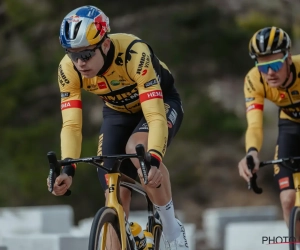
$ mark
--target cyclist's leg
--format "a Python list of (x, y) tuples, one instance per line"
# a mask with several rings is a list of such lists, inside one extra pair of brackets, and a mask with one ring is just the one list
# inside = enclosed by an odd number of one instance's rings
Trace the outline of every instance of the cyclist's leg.
[[(162, 221), (164, 234), (169, 242), (174, 241), (179, 235), (180, 237), (182, 232), (183, 243), (187, 245), (184, 229), (180, 222), (175, 218), (174, 208), (173, 206), (171, 190), (171, 185), (169, 177), (169, 173), (167, 169), (162, 162), (159, 168), (163, 176), (160, 188), (152, 188), (144, 186), (151, 201), (155, 204), (160, 215)], [(168, 130), (169, 134), (168, 139), (168, 147), (176, 134), (181, 124), (183, 117), (183, 111), (181, 105), (178, 101), (171, 101), (165, 101), (165, 106), (168, 123)], [(148, 127), (145, 119), (143, 118), (128, 141), (126, 148), (126, 152), (130, 153), (134, 152), (135, 145), (142, 143), (147, 149), (148, 135)], [(139, 168), (139, 162), (135, 159), (131, 159), (136, 167)]]
[[(125, 148), (129, 137), (141, 118), (141, 114), (127, 114), (118, 112), (104, 106), (103, 111), (103, 122), (100, 131), (97, 155), (121, 154), (125, 154)], [(123, 208), (128, 217), (130, 207), (131, 195), (131, 190), (125, 187), (121, 187), (120, 191), (120, 195), (123, 207)], [(120, 170), (127, 175), (130, 175), (131, 172), (137, 172), (131, 161), (128, 159), (122, 162)], [(104, 176), (106, 172), (98, 168), (98, 175), (102, 188), (107, 191), (107, 186), (106, 181)], [(112, 159), (104, 159), (104, 166), (109, 168), (113, 167), (115, 161)]]
[[(300, 135), (300, 124), (287, 120), (280, 119), (279, 124), (279, 132), (277, 145), (276, 150), (275, 158), (279, 158), (295, 156), (300, 156), (300, 149), (299, 145)], [(292, 207), (293, 208), (295, 201), (295, 193), (292, 172), (286, 169), (276, 165), (274, 168), (274, 177), (277, 185), (280, 192), (280, 198), (283, 214), (284, 219), (287, 225), (289, 224), (289, 218)]]

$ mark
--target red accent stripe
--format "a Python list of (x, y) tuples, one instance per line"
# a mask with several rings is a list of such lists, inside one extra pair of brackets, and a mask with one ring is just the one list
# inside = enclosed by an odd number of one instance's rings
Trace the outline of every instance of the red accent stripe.
[(249, 112), (251, 110), (256, 110), (254, 109), (259, 110), (263, 110), (263, 106), (264, 108), (263, 104), (254, 104), (256, 103), (252, 104), (249, 106), (248, 106), (246, 111)]
[(109, 175), (107, 174), (103, 175), (105, 176), (105, 180), (107, 185), (109, 184)]
[(160, 163), (161, 161), (160, 157), (155, 154), (151, 153), (150, 152), (151, 156), (152, 156), (158, 160)]
[(161, 90), (153, 90), (155, 91), (150, 91), (140, 94), (139, 98), (141, 103), (148, 100), (155, 99), (163, 99), (163, 95)]
[(78, 108), (82, 109), (82, 101), (80, 100), (69, 100), (71, 101), (66, 101), (61, 103), (61, 110), (64, 110), (70, 108)]

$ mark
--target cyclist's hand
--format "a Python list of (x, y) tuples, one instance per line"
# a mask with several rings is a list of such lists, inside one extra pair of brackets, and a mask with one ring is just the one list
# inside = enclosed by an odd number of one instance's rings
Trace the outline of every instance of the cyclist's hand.
[[(163, 176), (160, 170), (156, 167), (151, 166), (151, 168), (148, 174), (148, 182), (147, 186), (154, 188), (159, 187), (157, 186), (161, 185), (162, 178)], [(142, 172), (140, 167), (138, 170), (138, 174), (141, 180), (142, 183), (143, 181), (143, 177)]]
[[(72, 184), (72, 176), (68, 176), (67, 174), (63, 173), (56, 178), (53, 188), (53, 192), (51, 193), (57, 196), (60, 196), (65, 194)], [(47, 177), (47, 183), (49, 189), (49, 180)]]
[[(246, 180), (248, 182), (249, 182), (251, 177), (252, 177), (252, 173), (258, 172), (259, 166), (260, 161), (258, 157), (258, 152), (254, 151), (250, 151), (239, 163), (238, 166), (240, 176)], [(246, 159), (247, 155), (252, 155), (255, 165), (255, 167), (251, 173), (247, 165)]]

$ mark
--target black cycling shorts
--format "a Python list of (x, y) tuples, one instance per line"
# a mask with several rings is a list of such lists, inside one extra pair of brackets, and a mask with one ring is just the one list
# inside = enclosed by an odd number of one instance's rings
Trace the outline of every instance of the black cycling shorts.
[[(103, 110), (103, 122), (100, 131), (98, 150), (98, 155), (125, 154), (126, 145), (131, 135), (137, 132), (149, 132), (148, 125), (142, 112), (132, 114), (122, 113), (114, 110), (104, 105)], [(172, 99), (164, 99), (167, 120), (168, 124), (168, 141), (167, 146), (169, 146), (180, 127), (183, 119), (183, 109), (180, 101)], [(121, 163), (120, 171), (133, 179), (137, 179), (137, 170), (129, 158)], [(102, 169), (98, 169), (98, 175), (102, 188), (106, 191), (107, 185), (104, 176), (106, 172)], [(112, 168), (114, 163), (114, 159), (104, 159), (104, 166), (107, 168)], [(178, 114), (174, 122), (174, 110)], [(170, 116), (173, 119), (169, 119)]]
[[(278, 125), (279, 129), (279, 133), (277, 143), (275, 155), (275, 159), (287, 157), (291, 157), (300, 156), (300, 148), (299, 144), (300, 140), (300, 123), (295, 122), (285, 119), (280, 119)], [(292, 171), (282, 167), (278, 164), (279, 165), (274, 165), (274, 177), (278, 188), (280, 192), (284, 190), (290, 189), (294, 189), (294, 184), (293, 180)]]

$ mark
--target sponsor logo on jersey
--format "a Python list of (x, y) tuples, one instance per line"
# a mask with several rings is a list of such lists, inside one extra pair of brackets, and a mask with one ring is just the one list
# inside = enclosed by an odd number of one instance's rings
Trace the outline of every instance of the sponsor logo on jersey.
[(285, 93), (280, 93), (280, 98), (283, 99), (285, 98)]
[(149, 87), (157, 84), (157, 80), (155, 79), (153, 79), (144, 84), (144, 87), (147, 88)]
[(148, 55), (147, 54), (145, 63), (144, 67), (147, 68), (149, 67), (150, 63), (150, 56)]
[(177, 117), (177, 111), (176, 113), (175, 109), (172, 109), (168, 117), (168, 120), (174, 125), (176, 121)]
[(61, 105), (61, 110), (63, 110), (71, 108), (80, 108), (80, 109), (82, 108), (82, 104), (81, 100), (69, 100), (71, 101), (62, 102)]
[(293, 118), (299, 119), (300, 117), (300, 107), (296, 107), (286, 108), (285, 109), (284, 107), (280, 109), (289, 116)]
[(58, 80), (60, 84), (61, 84), (64, 88), (65, 84), (69, 84), (70, 82), (64, 73), (63, 69), (62, 71), (62, 67), (63, 66), (59, 65), (59, 69)]
[(116, 86), (120, 84), (120, 81), (116, 80), (112, 80), (110, 83), (111, 85)]
[(119, 76), (119, 82), (126, 82), (127, 81), (124, 76), (120, 75)]
[(163, 94), (161, 90), (156, 90), (152, 91), (146, 92), (140, 95), (140, 101), (141, 103), (148, 100), (155, 99), (163, 99)]
[(104, 82), (98, 82), (97, 84), (100, 90), (101, 89), (106, 89), (107, 87), (106, 83)]
[(263, 110), (263, 105), (261, 104), (252, 104), (249, 106), (248, 107), (246, 111), (247, 112), (248, 112), (252, 110)]
[(292, 98), (295, 100), (300, 100), (299, 90), (298, 92), (298, 90), (295, 90), (291, 91)]
[(139, 74), (141, 74), (142, 69), (145, 63), (146, 54), (147, 53), (143, 52), (139, 63), (138, 68), (136, 73)]
[(69, 97), (70, 96), (70, 92), (61, 92), (61, 98)]
[(245, 102), (250, 102), (256, 99), (253, 97), (247, 97), (249, 98), (245, 98)]
[[(138, 91), (136, 85), (133, 86), (125, 87), (122, 89), (121, 90), (119, 89), (108, 94), (103, 94), (98, 96), (101, 98), (105, 101), (114, 105), (126, 105), (130, 103), (133, 103), (139, 99), (139, 96)], [(125, 88), (129, 90), (125, 92), (121, 92), (126, 90), (125, 89)]]
[(139, 128), (139, 130), (149, 130), (149, 128), (147, 123), (143, 123)]
[(251, 80), (250, 79), (249, 75), (247, 75), (246, 80), (247, 89), (250, 94), (252, 91), (256, 91), (256, 90)]

